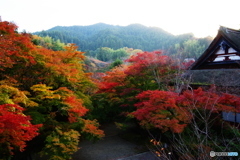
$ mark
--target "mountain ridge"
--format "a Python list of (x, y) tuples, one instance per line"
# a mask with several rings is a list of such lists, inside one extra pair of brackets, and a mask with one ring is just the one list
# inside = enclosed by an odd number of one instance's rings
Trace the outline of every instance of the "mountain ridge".
[[(164, 52), (172, 54), (176, 51), (175, 45), (178, 44), (181, 48), (184, 42), (188, 40), (200, 40), (204, 43), (199, 45), (207, 45), (211, 42), (203, 38), (197, 38), (191, 33), (184, 34), (176, 36), (158, 27), (148, 27), (138, 23), (132, 24), (126, 26), (112, 25), (104, 23), (97, 23), (92, 25), (86, 26), (81, 26), (77, 25), (71, 26), (56, 26), (50, 29), (45, 31), (38, 32), (32, 33), (41, 36), (49, 36), (55, 39), (59, 39), (65, 43), (74, 43), (79, 46), (81, 51), (95, 50), (102, 47), (108, 47), (113, 49), (117, 49), (125, 47), (131, 48), (138, 49), (145, 51), (164, 50)], [(207, 46), (201, 47), (203, 48)]]
[[(155, 27), (148, 27), (137, 23), (128, 25), (128, 26), (111, 25), (104, 23), (97, 23), (92, 25), (86, 26), (81, 26), (77, 25), (71, 26), (56, 26), (45, 31), (32, 33), (42, 36), (49, 36), (56, 39), (60, 39), (62, 42), (69, 43), (75, 43), (80, 46), (84, 50), (94, 50), (100, 47), (109, 47), (115, 49), (124, 47), (135, 48), (145, 50), (152, 50), (151, 47), (148, 48), (144, 46), (143, 42), (145, 38), (149, 39), (149, 36), (156, 34), (160, 37), (166, 37), (165, 34), (168, 36), (173, 37), (173, 35), (159, 28)], [(97, 40), (98, 45), (90, 44), (86, 45), (86, 41), (92, 43)], [(131, 41), (138, 41), (137, 44), (131, 44)], [(160, 47), (156, 47), (153, 49), (161, 49)], [(123, 41), (124, 38), (125, 44)]]

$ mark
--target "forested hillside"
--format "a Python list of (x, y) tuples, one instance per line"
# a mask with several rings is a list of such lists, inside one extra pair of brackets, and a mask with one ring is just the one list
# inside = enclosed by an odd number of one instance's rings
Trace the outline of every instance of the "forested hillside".
[(212, 38), (203, 38), (199, 39), (194, 37), (192, 33), (175, 36), (159, 28), (155, 27), (148, 27), (138, 24), (134, 24), (127, 26), (115, 26), (102, 23), (97, 24), (88, 26), (68, 26), (70, 27), (57, 26), (51, 29), (44, 31), (33, 33), (42, 37), (48, 36), (65, 43), (74, 43), (79, 46), (81, 51), (94, 51), (102, 47), (107, 47), (113, 49), (117, 49), (125, 47), (131, 48), (138, 49), (145, 51), (164, 50), (165, 54), (176, 55), (180, 56), (184, 58), (197, 58), (206, 48), (209, 44)]

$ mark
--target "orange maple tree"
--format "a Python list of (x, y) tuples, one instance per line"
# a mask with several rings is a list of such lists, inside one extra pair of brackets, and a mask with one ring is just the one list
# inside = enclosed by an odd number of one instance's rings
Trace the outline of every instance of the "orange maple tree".
[(30, 37), (29, 35), (25, 33), (19, 34), (16, 32), (17, 27), (15, 24), (5, 21), (4, 22), (0, 22), (0, 51), (1, 49), (0, 56), (1, 58), (0, 63), (0, 70), (2, 70), (5, 68), (10, 68), (15, 64), (19, 63), (19, 62), (24, 64), (26, 66), (36, 63), (33, 56), (31, 52), (33, 50), (33, 46), (32, 43), (28, 43), (30, 42)]

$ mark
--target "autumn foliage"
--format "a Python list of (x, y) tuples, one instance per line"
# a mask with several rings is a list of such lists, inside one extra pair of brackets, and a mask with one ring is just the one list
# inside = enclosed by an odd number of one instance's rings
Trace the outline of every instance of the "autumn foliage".
[[(181, 82), (182, 74), (184, 70), (190, 63), (178, 63), (168, 56), (164, 55), (161, 51), (157, 51), (153, 52), (142, 52), (132, 56), (128, 59), (126, 61), (129, 65), (124, 65), (117, 67), (106, 73), (106, 75), (102, 77), (102, 81), (98, 83), (99, 87), (98, 96), (106, 97), (104, 103), (111, 106), (113, 111), (116, 107), (121, 109), (119, 110), (115, 109), (120, 114), (124, 114), (130, 117), (136, 118), (142, 126), (148, 129), (153, 128), (157, 128), (164, 132), (169, 130), (175, 133), (181, 133), (194, 117), (192, 113), (198, 110), (207, 110), (212, 112), (221, 114), (222, 111), (230, 112), (239, 109), (239, 97), (228, 94), (221, 94), (214, 92), (214, 86), (211, 91), (204, 91), (200, 88), (196, 90), (187, 90), (181, 93), (176, 92), (175, 88), (179, 82), (181, 85), (184, 81)], [(102, 103), (98, 103), (99, 107)]]
[(4, 70), (4, 68), (10, 68), (15, 64), (20, 63), (18, 62), (24, 63), (25, 66), (36, 63), (32, 54), (33, 46), (30, 42), (29, 44), (30, 39), (29, 35), (24, 33), (25, 34), (18, 34), (16, 31), (17, 27), (15, 24), (8, 22), (4, 21), (6, 22), (0, 22), (0, 47), (1, 53), (0, 70)]
[(229, 112), (239, 112), (240, 110), (239, 97), (233, 95), (225, 94), (217, 94), (213, 92), (204, 91), (200, 88), (192, 91), (188, 90), (184, 92), (180, 95), (174, 92), (154, 90), (155, 91), (145, 91), (137, 95), (136, 98), (141, 102), (135, 103), (136, 110), (132, 114), (135, 118), (139, 120), (141, 125), (149, 129), (152, 128), (159, 128), (164, 132), (170, 130), (174, 133), (181, 133), (184, 129), (191, 121), (194, 117), (195, 119), (193, 112), (206, 112), (216, 113), (220, 114), (222, 111)]
[(164, 55), (162, 51), (154, 51), (152, 52), (142, 52), (132, 56), (128, 59), (125, 61), (130, 63), (129, 67), (125, 71), (126, 74), (130, 77), (134, 77), (134, 78), (137, 82), (140, 81), (142, 82), (137, 84), (137, 87), (141, 88), (144, 90), (150, 90), (158, 88), (158, 89), (165, 90), (169, 89), (170, 86), (174, 84), (174, 80), (176, 77), (177, 72), (179, 67), (175, 62), (173, 59), (168, 56)]
[(158, 128), (162, 130), (164, 132), (168, 130), (170, 130), (175, 133), (179, 133), (183, 131), (183, 130), (190, 121), (190, 115), (188, 112), (187, 108), (181, 107), (178, 104), (178, 94), (173, 92), (156, 90), (152, 91), (148, 90), (150, 91), (145, 91), (137, 95), (136, 98), (141, 102), (139, 102), (135, 104), (136, 110), (132, 114), (135, 118), (139, 120), (141, 125), (149, 129), (155, 127), (153, 128)]
[[(21, 154), (17, 151), (23, 151), (28, 145), (28, 150), (24, 152), (31, 152), (30, 150), (34, 148), (45, 155), (48, 154), (51, 159), (70, 159), (72, 154), (78, 150), (78, 146), (80, 135), (82, 136), (86, 133), (86, 138), (93, 139), (98, 139), (104, 136), (104, 132), (98, 129), (99, 123), (95, 120), (90, 120), (85, 117), (91, 107), (90, 95), (97, 89), (90, 77), (91, 73), (85, 73), (83, 61), (85, 57), (83, 52), (77, 51), (77, 46), (70, 44), (66, 45), (64, 50), (60, 51), (55, 51), (34, 45), (30, 35), (26, 33), (18, 33), (16, 24), (6, 22), (0, 22), (0, 73), (0, 119), (0, 158), (9, 158), (16, 153)], [(41, 140), (41, 144), (37, 145), (34, 143), (39, 143)], [(57, 141), (51, 142), (52, 138)], [(55, 149), (61, 146), (61, 149)]]
[[(190, 87), (184, 90), (181, 89), (187, 80), (183, 76), (184, 71), (192, 62), (187, 63), (176, 61), (159, 51), (153, 52), (145, 52), (134, 55), (128, 59), (124, 65), (117, 67), (108, 72), (102, 77), (102, 81), (98, 81), (99, 91), (93, 97), (96, 102), (94, 110), (99, 113), (105, 112), (106, 119), (112, 116), (117, 121), (116, 117), (125, 116), (125, 120), (136, 120), (142, 128), (152, 131), (161, 135), (164, 141), (171, 144), (171, 149), (173, 149), (178, 158), (187, 159), (194, 159), (195, 156), (204, 157), (208, 156), (210, 150), (216, 150), (223, 151), (219, 148), (224, 148), (225, 145), (235, 149), (239, 146), (233, 143), (229, 143), (230, 139), (234, 141), (238, 140), (240, 136), (239, 131), (229, 125), (229, 123), (222, 120), (222, 112), (240, 113), (240, 109), (239, 96), (217, 92), (214, 84), (210, 90), (203, 90), (202, 88), (194, 89)], [(154, 140), (157, 150), (157, 155), (161, 155), (164, 151), (158, 148), (163, 146), (160, 141)], [(222, 138), (217, 137), (220, 129)], [(116, 123), (120, 126), (122, 124)], [(175, 156), (173, 159), (177, 159)]]
[(238, 96), (225, 93), (220, 94), (213, 91), (205, 91), (201, 88), (199, 88), (197, 89), (192, 91), (190, 90), (185, 91), (182, 95), (179, 96), (179, 105), (181, 105), (183, 107), (187, 107), (192, 110), (198, 109), (207, 110), (208, 110), (215, 113), (221, 113), (222, 111), (231, 112), (239, 112), (240, 110), (240, 105), (239, 101), (240, 99)]
[(33, 138), (39, 134), (38, 131), (39, 127), (43, 126), (41, 124), (35, 125), (31, 124), (30, 122), (31, 118), (30, 117), (23, 114), (23, 110), (25, 109), (15, 104), (3, 104), (1, 105), (0, 106), (0, 146), (2, 154), (10, 154), (8, 153), (13, 154), (12, 150), (14, 149), (18, 149), (22, 152), (26, 146), (26, 141), (30, 141)]
[[(192, 146), (193, 149), (200, 148), (206, 152), (210, 149), (207, 144), (212, 147), (214, 144), (207, 141), (210, 134), (208, 136), (209, 126), (216, 125), (222, 112), (240, 112), (240, 98), (234, 95), (218, 93), (213, 88), (209, 91), (205, 91), (200, 88), (195, 90), (191, 89), (183, 91), (179, 89), (178, 84), (184, 84), (182, 73), (190, 63), (181, 63), (162, 53), (162, 51), (144, 52), (134, 54), (121, 65), (116, 67), (105, 73), (97, 74), (86, 73), (84, 69), (84, 52), (77, 51), (78, 47), (73, 44), (66, 45), (64, 50), (52, 51), (41, 46), (37, 46), (32, 43), (31, 35), (24, 33), (18, 33), (16, 24), (7, 22), (0, 22), (0, 115), (0, 159), (9, 159), (17, 153), (24, 151), (30, 153), (33, 148), (43, 155), (47, 155), (50, 159), (59, 160), (71, 159), (71, 155), (78, 150), (78, 145), (81, 137), (92, 140), (102, 138), (104, 135), (103, 131), (99, 129), (99, 124), (96, 119), (103, 122), (115, 120), (120, 117), (126, 120), (133, 120), (138, 122), (142, 128), (157, 130), (158, 133), (171, 133), (175, 135), (188, 134), (192, 134), (196, 131), (188, 132), (193, 124), (200, 124), (201, 127), (194, 126), (198, 133), (196, 142)], [(201, 138), (206, 133), (206, 144), (200, 144), (197, 138)], [(186, 150), (183, 157), (189, 154)]]
[[(165, 55), (160, 51), (156, 51), (152, 52), (148, 52), (138, 53), (132, 56), (128, 59), (126, 61), (127, 64), (114, 68), (110, 71), (105, 73), (107, 74), (101, 78), (103, 79), (98, 83), (99, 89), (98, 94), (93, 97), (99, 98), (100, 97), (104, 97), (100, 103), (98, 102), (95, 109), (101, 112), (98, 108), (102, 110), (102, 108), (106, 109), (105, 112), (108, 113), (120, 115), (127, 115), (135, 110), (134, 104), (138, 102), (136, 96), (142, 92), (149, 90), (154, 90), (158, 89), (163, 90), (168, 90), (172, 89), (172, 85), (174, 85), (176, 76), (179, 68), (171, 58)], [(108, 106), (110, 107), (102, 107), (102, 105)]]

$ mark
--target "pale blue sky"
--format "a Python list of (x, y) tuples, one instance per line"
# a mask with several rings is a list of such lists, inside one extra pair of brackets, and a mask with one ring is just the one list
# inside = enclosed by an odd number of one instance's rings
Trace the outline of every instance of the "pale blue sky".
[(240, 29), (239, 12), (239, 0), (178, 0), (40, 0), (0, 0), (0, 15), (3, 20), (15, 22), (19, 27), (20, 32), (24, 29), (28, 32), (32, 32), (46, 30), (58, 25), (64, 26), (79, 25), (89, 25), (101, 22), (109, 24), (125, 26), (134, 23), (139, 23), (148, 26), (152, 26), (159, 27), (173, 34), (180, 34), (192, 32), (196, 37), (215, 36), (220, 25), (236, 29)]

